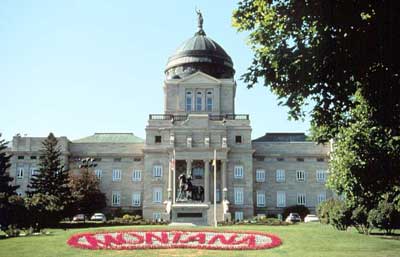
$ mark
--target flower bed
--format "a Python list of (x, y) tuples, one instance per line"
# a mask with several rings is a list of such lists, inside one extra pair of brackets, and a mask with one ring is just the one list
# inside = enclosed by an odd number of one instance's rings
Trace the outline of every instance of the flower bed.
[(96, 250), (101, 249), (127, 250), (138, 249), (152, 249), (175, 248), (193, 248), (204, 249), (227, 250), (251, 250), (272, 248), (280, 245), (282, 242), (280, 238), (274, 235), (260, 232), (246, 231), (237, 232), (229, 231), (205, 230), (198, 231), (194, 230), (167, 230), (159, 229), (154, 231), (144, 230), (130, 230), (114, 232), (97, 232), (77, 234), (70, 237), (67, 242), (70, 246), (79, 248)]

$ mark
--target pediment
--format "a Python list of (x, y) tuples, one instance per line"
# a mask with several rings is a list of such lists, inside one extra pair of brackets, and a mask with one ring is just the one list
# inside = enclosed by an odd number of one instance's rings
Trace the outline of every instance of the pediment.
[(221, 82), (221, 81), (207, 74), (200, 71), (197, 72), (187, 77), (180, 80), (179, 83), (190, 84), (220, 84)]

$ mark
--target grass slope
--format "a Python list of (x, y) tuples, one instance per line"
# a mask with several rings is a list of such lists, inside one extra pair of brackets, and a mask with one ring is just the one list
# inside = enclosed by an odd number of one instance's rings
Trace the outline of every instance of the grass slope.
[[(304, 256), (311, 257), (322, 256), (327, 257), (332, 256), (339, 257), (343, 256), (360, 257), (376, 256), (395, 257), (400, 257), (400, 240), (392, 238), (380, 236), (370, 236), (360, 235), (355, 231), (343, 232), (335, 230), (329, 226), (317, 224), (300, 224), (291, 226), (262, 226), (248, 225), (225, 227), (219, 229), (224, 230), (254, 230), (272, 233), (277, 235), (283, 240), (283, 244), (279, 247), (267, 250), (233, 251), (184, 249), (142, 250), (127, 250), (123, 251), (109, 250), (85, 250), (72, 248), (67, 245), (66, 241), (71, 235), (79, 232), (105, 230), (109, 231), (116, 230), (129, 229), (130, 227), (120, 227), (89, 229), (75, 229), (66, 231), (58, 230), (50, 230), (53, 234), (46, 236), (23, 237), (0, 240), (0, 257), (9, 257), (13, 256), (18, 257), (56, 257), (117, 256), (163, 256), (167, 257), (180, 256), (188, 257), (197, 256), (227, 256), (231, 257), (238, 256), (254, 257), (263, 256)], [(158, 226), (143, 226), (142, 229), (153, 229)], [(139, 225), (131, 228), (132, 229), (139, 228)]]

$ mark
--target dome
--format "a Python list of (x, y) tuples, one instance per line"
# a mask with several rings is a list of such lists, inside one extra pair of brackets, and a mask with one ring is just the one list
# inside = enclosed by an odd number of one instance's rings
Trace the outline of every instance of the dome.
[(200, 24), (199, 20), (199, 31), (195, 33), (195, 35), (184, 42), (168, 60), (165, 72), (167, 79), (183, 78), (198, 71), (201, 71), (216, 78), (232, 78), (235, 72), (233, 68), (233, 63), (230, 57), (220, 45), (206, 35), (202, 27), (202, 19)]

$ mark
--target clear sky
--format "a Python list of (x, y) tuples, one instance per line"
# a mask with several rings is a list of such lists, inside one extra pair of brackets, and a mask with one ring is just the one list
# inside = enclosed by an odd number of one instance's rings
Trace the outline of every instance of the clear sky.
[(131, 132), (143, 138), (149, 113), (163, 113), (163, 90), (164, 70), (167, 59), (182, 42), (192, 36), (197, 30), (197, 18), (194, 7), (200, 8), (204, 18), (204, 27), (206, 34), (220, 44), (233, 59), (238, 87), (236, 98), (236, 113), (250, 114), (253, 139), (267, 132), (289, 131), (294, 132), (307, 132), (310, 122), (289, 121), (286, 108), (277, 105), (277, 98), (266, 88), (261, 85), (249, 90), (239, 78), (250, 64), (252, 53), (246, 42), (246, 34), (238, 33), (231, 25), (231, 17), (237, 1), (223, 0), (170, 0), (166, 1), (100, 0), (34, 0), (28, 1), (0, 0), (0, 131), (7, 140), (11, 140), (13, 135), (18, 134), (32, 136), (47, 136), (50, 131), (57, 136), (66, 136), (72, 140), (87, 136), (97, 132)]

